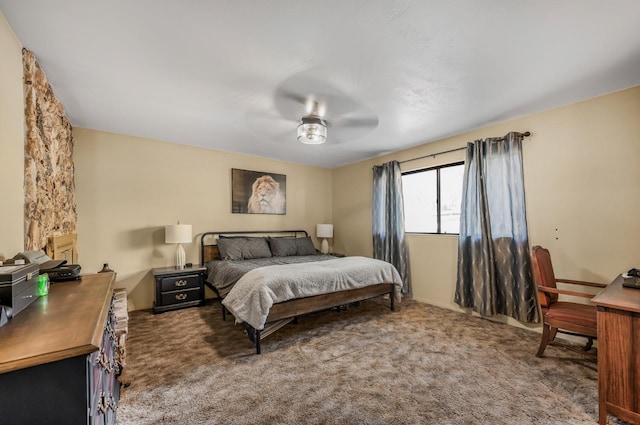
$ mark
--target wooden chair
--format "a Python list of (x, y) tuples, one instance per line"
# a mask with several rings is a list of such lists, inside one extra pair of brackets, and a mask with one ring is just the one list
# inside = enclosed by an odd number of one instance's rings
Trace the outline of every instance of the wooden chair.
[(588, 340), (583, 350), (589, 351), (597, 334), (596, 306), (572, 302), (558, 301), (559, 294), (588, 298), (592, 298), (594, 294), (561, 289), (557, 288), (557, 282), (582, 286), (604, 288), (605, 284), (563, 279), (557, 279), (554, 274), (550, 254), (548, 250), (539, 246), (534, 246), (531, 252), (534, 277), (538, 290), (538, 299), (543, 319), (543, 331), (541, 343), (536, 356), (541, 358), (547, 345), (554, 340), (557, 332), (578, 336), (585, 336)]

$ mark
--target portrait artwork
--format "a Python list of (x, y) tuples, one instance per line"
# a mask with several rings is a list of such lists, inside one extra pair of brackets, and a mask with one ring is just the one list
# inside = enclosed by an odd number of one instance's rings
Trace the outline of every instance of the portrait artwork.
[(236, 169), (232, 169), (232, 213), (267, 214), (286, 214), (286, 175), (273, 173)]

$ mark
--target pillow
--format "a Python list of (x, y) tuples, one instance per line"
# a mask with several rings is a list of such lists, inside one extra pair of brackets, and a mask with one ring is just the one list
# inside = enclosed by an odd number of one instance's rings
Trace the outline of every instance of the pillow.
[(239, 260), (270, 257), (272, 256), (268, 243), (265, 237), (235, 237), (233, 238), (220, 238), (218, 241), (218, 245), (221, 257), (224, 260)]
[(306, 255), (316, 255), (317, 252), (310, 237), (306, 237), (300, 238), (295, 239), (297, 246), (297, 255), (301, 256)]
[(295, 237), (289, 237), (273, 238), (269, 237), (269, 242), (273, 256), (278, 257), (288, 256), (292, 256), (297, 255), (297, 243)]
[(222, 239), (222, 238), (218, 240), (218, 246), (220, 253), (220, 257), (224, 260), (242, 260), (242, 253), (241, 244), (238, 239)]
[(269, 245), (266, 238), (263, 237), (259, 238), (245, 238), (245, 244), (243, 247), (243, 255), (244, 259), (260, 258), (271, 257), (272, 255)]

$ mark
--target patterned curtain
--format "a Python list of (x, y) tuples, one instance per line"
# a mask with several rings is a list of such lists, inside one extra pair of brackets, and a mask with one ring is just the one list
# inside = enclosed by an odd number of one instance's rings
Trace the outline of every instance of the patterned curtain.
[(458, 266), (455, 302), (463, 308), (470, 308), (484, 316), (503, 314), (524, 322), (537, 322), (536, 291), (532, 276), (526, 218), (521, 146), (523, 135), (519, 133), (510, 133), (503, 138), (492, 138), (468, 144), (466, 157), (458, 252)]
[(392, 161), (379, 166), (373, 166), (373, 203), (372, 207), (373, 217), (373, 254), (374, 258), (389, 262), (398, 270), (403, 282), (403, 294), (408, 297), (412, 297), (412, 290), (410, 276), (408, 249), (406, 245), (405, 232), (404, 207), (401, 174), (399, 161)]

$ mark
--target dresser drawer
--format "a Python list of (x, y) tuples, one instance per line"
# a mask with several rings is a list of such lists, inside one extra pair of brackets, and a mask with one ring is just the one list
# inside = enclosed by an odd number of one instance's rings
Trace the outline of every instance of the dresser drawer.
[(166, 305), (177, 304), (200, 300), (200, 288), (192, 288), (188, 289), (168, 292), (161, 294), (161, 299), (162, 305)]
[(187, 275), (170, 277), (161, 278), (160, 286), (160, 290), (163, 292), (169, 291), (184, 290), (192, 288), (200, 288), (200, 275), (196, 274)]

